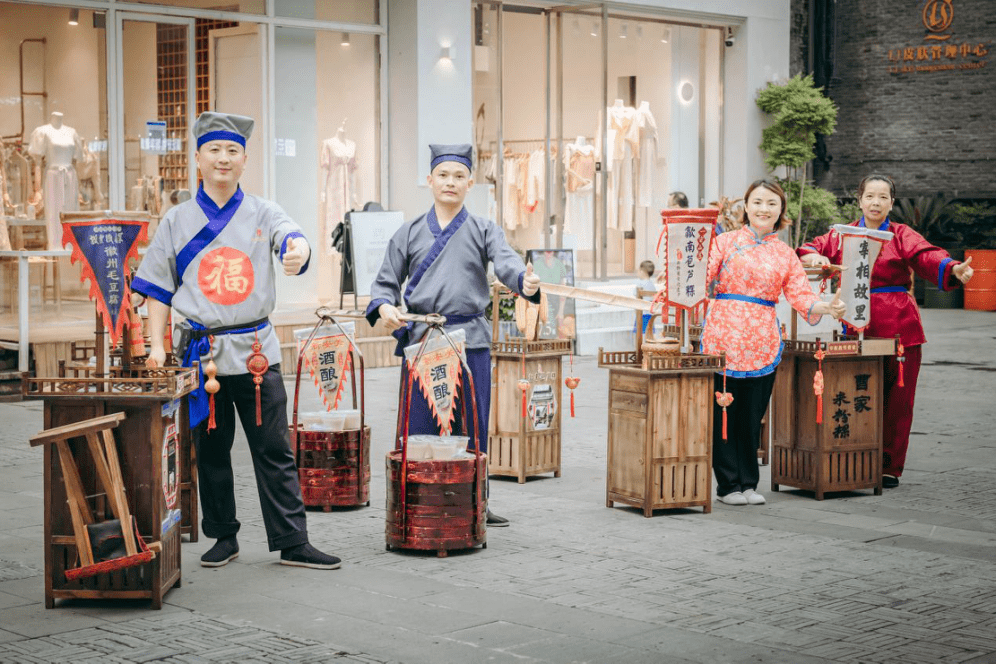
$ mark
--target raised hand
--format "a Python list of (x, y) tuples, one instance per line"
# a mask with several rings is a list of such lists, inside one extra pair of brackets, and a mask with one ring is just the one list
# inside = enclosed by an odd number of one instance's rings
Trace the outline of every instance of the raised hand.
[(285, 275), (290, 276), (298, 274), (307, 262), (310, 256), (310, 248), (306, 240), (300, 237), (293, 237), (287, 241), (287, 249), (284, 254), (282, 259), (282, 263)]
[(963, 262), (953, 267), (952, 272), (957, 279), (963, 284), (967, 284), (971, 279), (975, 271), (970, 266), (973, 257), (969, 257)]
[(523, 279), (522, 294), (527, 297), (533, 296), (539, 289), (541, 283), (539, 276), (534, 273), (532, 263), (526, 265), (526, 271)]
[(835, 319), (840, 319), (846, 312), (847, 308), (845, 304), (841, 301), (842, 289), (838, 288), (833, 299), (829, 304), (829, 314)]

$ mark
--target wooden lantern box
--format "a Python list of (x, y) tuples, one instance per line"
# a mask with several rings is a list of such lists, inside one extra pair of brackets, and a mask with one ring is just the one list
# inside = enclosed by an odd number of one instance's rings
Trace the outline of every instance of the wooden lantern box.
[[(825, 493), (871, 489), (879, 496), (882, 491), (883, 380), (883, 358), (895, 353), (895, 339), (843, 339), (829, 342), (787, 340), (776, 376), (768, 417), (772, 429), (771, 472), (772, 491), (778, 491), (782, 484), (814, 492), (817, 500), (823, 500)], [(819, 366), (814, 354), (821, 346), (826, 353), (822, 366), (824, 381), (822, 424), (816, 424), (817, 400), (812, 381)]]
[[(143, 540), (158, 553), (149, 563), (68, 582), (64, 572), (77, 566), (76, 543), (59, 456), (47, 445), (44, 451), (44, 487), (45, 607), (52, 608), (56, 598), (80, 598), (151, 599), (154, 608), (161, 608), (164, 593), (181, 581), (180, 530), (181, 506), (178, 477), (183, 451), (189, 448), (185, 397), (197, 384), (197, 368), (168, 367), (153, 370), (137, 366), (127, 372), (113, 365), (106, 376), (99, 376), (95, 367), (67, 367), (65, 376), (50, 378), (26, 378), (23, 384), (25, 398), (44, 400), (44, 426), (46, 430), (113, 413), (123, 413), (127, 416), (116, 429), (115, 437), (126, 499)], [(106, 518), (110, 513), (106, 494), (98, 493), (95, 466), (84, 451), (85, 445), (78, 440), (70, 442), (91, 511)], [(196, 487), (188, 497), (196, 506)]]
[[(571, 340), (540, 340), (528, 341), (523, 338), (492, 342), (492, 357), (495, 364), (495, 374), (492, 381), (491, 411), (488, 444), (488, 470), (491, 475), (516, 477), (521, 484), (528, 477), (552, 472), (556, 478), (561, 475), (562, 358), (571, 352)], [(517, 384), (523, 375), (523, 362), (525, 366), (525, 375), (530, 384), (528, 395), (526, 417), (522, 417), (522, 392)]]
[(607, 352), (599, 350), (599, 366), (609, 369), (609, 412), (607, 464), (606, 505), (611, 508), (616, 502), (642, 508), (646, 517), (652, 516), (655, 509), (680, 508), (702, 506), (705, 513), (711, 513), (712, 476), (711, 464), (714, 375), (724, 367), (722, 357), (693, 354), (645, 357), (646, 369), (637, 352)]

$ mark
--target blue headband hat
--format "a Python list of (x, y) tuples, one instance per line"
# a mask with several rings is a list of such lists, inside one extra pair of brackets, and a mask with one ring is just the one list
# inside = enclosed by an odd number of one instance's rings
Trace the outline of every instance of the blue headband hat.
[(254, 119), (244, 116), (207, 111), (200, 114), (193, 127), (193, 134), (196, 139), (198, 149), (206, 142), (218, 140), (226, 140), (235, 142), (244, 147), (254, 128)]
[(448, 145), (430, 144), (431, 159), (430, 172), (439, 164), (447, 161), (451, 161), (463, 164), (472, 172), (474, 167), (472, 165), (473, 149), (470, 144), (456, 144)]

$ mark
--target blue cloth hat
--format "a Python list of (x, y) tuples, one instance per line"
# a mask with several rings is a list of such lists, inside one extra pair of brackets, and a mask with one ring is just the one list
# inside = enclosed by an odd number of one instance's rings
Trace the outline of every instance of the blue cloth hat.
[(440, 145), (434, 144), (430, 144), (431, 159), (430, 172), (439, 164), (446, 161), (453, 161), (465, 165), (472, 173), (473, 169), (472, 163), (473, 153), (473, 147), (469, 144)]
[(254, 119), (244, 116), (207, 111), (200, 114), (193, 127), (193, 134), (196, 139), (198, 149), (206, 142), (217, 140), (227, 140), (235, 142), (245, 147), (254, 127)]

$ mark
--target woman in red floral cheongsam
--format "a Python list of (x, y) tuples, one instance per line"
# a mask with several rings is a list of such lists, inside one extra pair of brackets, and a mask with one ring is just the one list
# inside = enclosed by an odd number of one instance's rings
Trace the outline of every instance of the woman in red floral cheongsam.
[[(814, 325), (825, 313), (840, 318), (846, 307), (838, 299), (829, 304), (813, 293), (801, 264), (791, 248), (777, 237), (777, 231), (791, 222), (785, 215), (786, 195), (776, 182), (764, 179), (752, 183), (744, 196), (746, 221), (742, 228), (719, 235), (714, 240), (710, 251), (707, 282), (714, 287), (715, 299), (710, 302), (701, 344), (703, 353), (726, 355), (725, 386), (734, 399), (727, 409), (727, 439), (723, 439), (722, 408), (715, 406), (713, 442), (713, 464), (719, 501), (732, 505), (764, 505), (765, 497), (756, 491), (759, 478), (757, 455), (762, 419), (769, 401), (783, 345), (774, 305), (783, 293), (792, 306)], [(723, 392), (724, 376), (721, 372), (715, 378), (716, 392)]]

